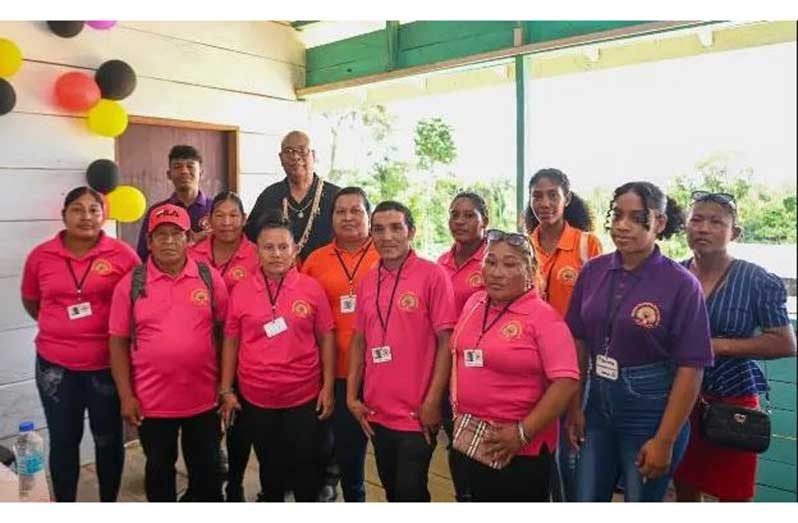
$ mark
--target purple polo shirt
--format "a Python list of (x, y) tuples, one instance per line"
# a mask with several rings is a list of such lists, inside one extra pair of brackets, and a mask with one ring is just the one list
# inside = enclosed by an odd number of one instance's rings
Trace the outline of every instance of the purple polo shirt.
[(199, 232), (208, 228), (209, 224), (206, 218), (210, 215), (212, 200), (206, 197), (202, 191), (199, 191), (196, 199), (187, 208), (184, 204), (178, 197), (175, 192), (166, 200), (157, 203), (151, 206), (145, 214), (139, 234), (137, 252), (142, 261), (146, 261), (148, 257), (149, 253), (146, 240), (150, 212), (154, 208), (168, 203), (180, 206), (186, 208), (191, 220), (191, 227), (194, 232)]
[[(566, 317), (566, 321), (574, 337), (583, 340), (587, 345), (591, 355), (604, 354), (606, 338), (610, 336), (608, 355), (617, 360), (621, 368), (638, 366), (670, 360), (678, 366), (711, 367), (713, 363), (708, 315), (700, 284), (690, 272), (678, 263), (662, 255), (658, 247), (641, 266), (632, 271), (623, 270), (620, 252), (615, 252), (592, 259), (581, 269)], [(615, 310), (614, 321), (609, 329), (610, 317)]]

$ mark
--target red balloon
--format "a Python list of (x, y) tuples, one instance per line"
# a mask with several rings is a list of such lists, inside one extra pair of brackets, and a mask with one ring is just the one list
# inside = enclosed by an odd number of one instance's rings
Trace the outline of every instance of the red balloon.
[(57, 103), (65, 109), (73, 111), (86, 111), (93, 107), (101, 99), (101, 92), (99, 87), (92, 76), (79, 72), (69, 72), (60, 76), (56, 82), (55, 87), (55, 95)]

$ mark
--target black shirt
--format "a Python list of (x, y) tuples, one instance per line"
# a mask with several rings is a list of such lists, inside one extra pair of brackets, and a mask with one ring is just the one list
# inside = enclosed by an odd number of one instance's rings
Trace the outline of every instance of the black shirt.
[[(259, 231), (259, 223), (269, 211), (283, 212), (283, 199), (288, 197), (288, 216), (291, 223), (294, 239), (297, 243), (301, 238), (311, 214), (312, 203), (320, 178), (314, 173), (313, 183), (303, 201), (296, 202), (291, 195), (287, 178), (268, 186), (259, 196), (249, 215), (244, 231), (248, 239), (255, 242)], [(325, 181), (323, 186), (318, 215), (315, 219), (306, 244), (299, 254), (299, 258), (303, 261), (316, 249), (329, 243), (333, 239), (332, 218), (332, 208), (333, 198), (340, 188), (332, 183)], [(304, 215), (300, 218), (300, 211)]]

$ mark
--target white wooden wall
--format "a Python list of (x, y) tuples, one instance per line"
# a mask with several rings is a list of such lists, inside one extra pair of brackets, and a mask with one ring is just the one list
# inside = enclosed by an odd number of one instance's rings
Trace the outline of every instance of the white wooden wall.
[[(0, 208), (0, 444), (8, 445), (16, 434), (18, 421), (32, 419), (38, 427), (46, 426), (34, 383), (35, 323), (26, 315), (20, 304), (20, 283), (23, 261), (31, 248), (54, 235), (61, 228), (60, 209), (65, 194), (74, 187), (85, 184), (85, 168), (97, 158), (114, 158), (114, 140), (89, 133), (81, 116), (61, 110), (51, 100), (56, 77), (73, 69), (90, 73), (106, 60), (121, 59), (133, 66), (139, 80), (134, 94), (121, 102), (129, 114), (239, 126), (240, 130), (240, 192), (248, 210), (264, 187), (282, 176), (277, 156), (281, 137), (289, 130), (306, 128), (308, 120), (308, 105), (297, 101), (293, 90), (302, 86), (304, 75), (304, 48), (291, 27), (271, 22), (120, 22), (111, 31), (97, 31), (87, 27), (73, 39), (63, 39), (52, 34), (44, 22), (0, 22), (0, 37), (15, 41), (26, 60), (18, 73), (10, 79), (18, 97), (15, 111), (0, 117), (0, 195), (5, 199)], [(82, 459), (92, 459), (90, 434), (87, 428)]]

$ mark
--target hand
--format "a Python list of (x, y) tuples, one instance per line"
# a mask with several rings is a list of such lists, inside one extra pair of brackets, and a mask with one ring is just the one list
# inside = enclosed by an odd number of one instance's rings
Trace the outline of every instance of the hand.
[(673, 444), (668, 441), (655, 437), (645, 442), (638, 454), (636, 463), (641, 474), (645, 479), (652, 480), (656, 479), (666, 474), (669, 470), (672, 458)]
[(417, 415), (422, 427), (422, 431), (426, 441), (430, 446), (436, 438), (441, 426), (442, 418), (442, 407), (440, 402), (424, 401), (421, 406)]
[(231, 414), (235, 410), (240, 411), (242, 407), (239, 402), (235, 393), (231, 392), (227, 392), (221, 396), (221, 404), (218, 410), (218, 412), (222, 418), (224, 425), (229, 427)]
[(328, 418), (332, 415), (334, 407), (334, 396), (331, 388), (322, 388), (318, 396), (316, 406), (316, 412), (319, 413), (318, 419), (323, 420)]
[(192, 229), (189, 233), (189, 245), (193, 245), (200, 242), (206, 238), (211, 233), (211, 229), (206, 229), (195, 233)]
[(120, 400), (121, 416), (134, 426), (139, 427), (144, 419), (142, 415), (141, 416), (140, 404), (136, 397), (131, 395), (131, 396), (121, 398)]
[(584, 414), (581, 408), (573, 408), (568, 411), (566, 416), (565, 427), (567, 432), (569, 443), (574, 450), (579, 451), (585, 440), (585, 419)]
[(374, 436), (374, 432), (369, 423), (367, 417), (375, 413), (359, 400), (357, 399), (352, 400), (348, 399), (347, 401), (347, 405), (354, 418), (357, 420), (365, 434), (370, 438)]
[(488, 455), (494, 460), (504, 464), (508, 463), (516, 454), (522, 445), (516, 424), (507, 424), (503, 425), (493, 425), (488, 431), (484, 439), (485, 447)]

